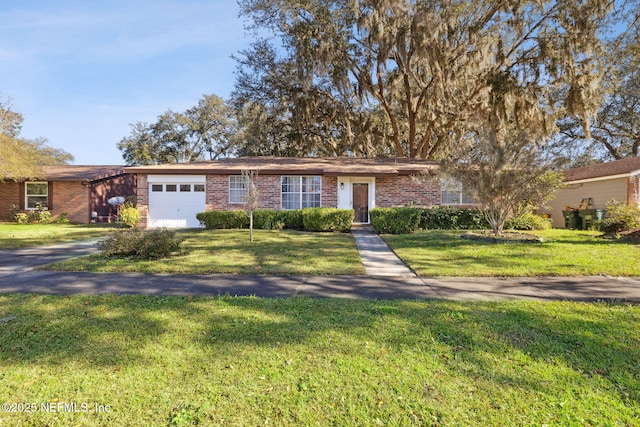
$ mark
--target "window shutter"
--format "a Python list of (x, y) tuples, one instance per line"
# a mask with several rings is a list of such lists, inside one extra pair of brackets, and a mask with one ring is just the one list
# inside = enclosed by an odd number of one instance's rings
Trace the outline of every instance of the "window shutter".
[(48, 210), (53, 210), (53, 182), (47, 182), (48, 195), (47, 202), (47, 206)]
[(19, 201), (18, 205), (20, 210), (24, 210), (25, 208), (26, 188), (25, 183), (26, 182), (23, 181), (19, 182), (19, 191), (18, 189), (19, 197)]

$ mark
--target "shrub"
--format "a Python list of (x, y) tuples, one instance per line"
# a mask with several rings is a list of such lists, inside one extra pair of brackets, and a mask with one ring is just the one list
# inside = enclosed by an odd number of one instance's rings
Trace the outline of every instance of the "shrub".
[(140, 221), (140, 213), (137, 208), (130, 206), (125, 207), (121, 210), (120, 217), (120, 221), (124, 224), (130, 227), (135, 227)]
[(198, 213), (195, 217), (208, 229), (231, 229), (248, 228), (249, 224), (249, 220), (244, 210), (231, 210), (229, 211), (209, 211)]
[(308, 231), (323, 232), (331, 232), (335, 231), (342, 232), (349, 232), (354, 216), (354, 211), (351, 209), (325, 208), (307, 208), (302, 210), (304, 230)]
[(422, 209), (419, 228), (427, 230), (432, 229), (457, 230), (464, 229), (487, 229), (489, 226), (481, 210), (476, 209), (449, 207), (451, 206), (437, 206), (437, 207)]
[(66, 224), (70, 223), (69, 216), (68, 212), (63, 212), (57, 217), (56, 222), (59, 224)]
[(19, 224), (24, 224), (28, 223), (29, 219), (28, 215), (26, 213), (22, 213), (18, 212), (13, 215), (14, 220)]
[(50, 223), (52, 219), (52, 216), (50, 212), (45, 208), (37, 207), (39, 208), (31, 212), (31, 217), (33, 222), (40, 223)]
[(303, 230), (304, 226), (302, 210), (298, 209), (299, 210), (284, 210), (276, 211), (276, 222), (283, 224), (283, 228), (288, 229), (299, 230)]
[(154, 259), (167, 257), (172, 253), (179, 250), (182, 240), (176, 236), (174, 231), (164, 229), (158, 230), (145, 231), (135, 228), (124, 230), (117, 230), (106, 239), (98, 243), (98, 247), (106, 257), (128, 257), (144, 259)]
[(270, 209), (257, 209), (253, 212), (254, 220), (254, 228), (259, 229), (267, 230), (276, 229), (283, 228), (278, 226), (282, 222), (276, 221), (277, 211)]
[(606, 233), (614, 234), (623, 231), (630, 230), (636, 228), (640, 228), (640, 207), (612, 200), (606, 205), (606, 211), (603, 219), (599, 225), (601, 230)]
[(550, 222), (544, 218), (531, 212), (527, 212), (519, 216), (510, 219), (506, 221), (505, 225), (505, 229), (522, 230), (542, 230), (549, 229), (551, 226)]
[(371, 220), (372, 227), (376, 233), (399, 234), (406, 234), (414, 232), (418, 228), (420, 221), (420, 209), (412, 208), (374, 208), (369, 211)]

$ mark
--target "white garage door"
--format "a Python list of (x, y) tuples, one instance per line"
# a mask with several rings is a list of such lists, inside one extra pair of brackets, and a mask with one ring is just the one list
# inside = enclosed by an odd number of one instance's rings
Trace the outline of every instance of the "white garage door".
[(172, 228), (185, 228), (200, 227), (200, 223), (196, 218), (196, 214), (205, 210), (206, 197), (205, 186), (206, 180), (204, 176), (173, 176), (161, 175), (153, 176), (148, 176), (149, 188), (149, 228), (163, 227)]

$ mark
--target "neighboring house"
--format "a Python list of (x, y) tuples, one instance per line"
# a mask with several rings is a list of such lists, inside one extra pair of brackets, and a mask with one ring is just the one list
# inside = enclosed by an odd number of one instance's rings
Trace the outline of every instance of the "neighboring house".
[(37, 209), (37, 205), (45, 206), (55, 218), (62, 214), (66, 214), (71, 222), (78, 223), (88, 223), (93, 220), (107, 222), (115, 213), (115, 208), (108, 204), (108, 199), (115, 196), (135, 196), (135, 176), (126, 174), (121, 166), (88, 166), (60, 165), (60, 166), (42, 166), (42, 179), (22, 181), (15, 181), (7, 176), (0, 184), (0, 220), (9, 221), (15, 206), (21, 212), (29, 212)]
[(350, 158), (346, 157), (314, 158), (246, 157), (225, 159), (215, 161), (131, 167), (124, 168), (126, 172), (137, 175), (137, 207), (142, 212), (142, 227), (196, 227), (200, 225), (195, 217), (197, 213), (207, 210), (231, 210), (244, 208), (243, 198), (246, 193), (246, 182), (241, 174), (244, 169), (258, 171), (259, 207), (273, 209), (294, 209), (310, 207), (331, 207), (355, 209), (355, 223), (369, 223), (369, 209), (377, 207), (388, 207), (409, 205), (430, 206), (445, 204), (470, 204), (461, 187), (450, 183), (443, 189), (436, 173), (438, 169), (437, 163), (417, 159), (395, 158)]
[(583, 199), (591, 199), (590, 209), (605, 209), (607, 202), (614, 200), (636, 205), (640, 205), (640, 157), (633, 157), (605, 163), (593, 164), (588, 166), (571, 169), (564, 171), (566, 188), (559, 191), (556, 196), (549, 204), (550, 212), (554, 227), (564, 227), (564, 218), (562, 212), (568, 208), (579, 208)]

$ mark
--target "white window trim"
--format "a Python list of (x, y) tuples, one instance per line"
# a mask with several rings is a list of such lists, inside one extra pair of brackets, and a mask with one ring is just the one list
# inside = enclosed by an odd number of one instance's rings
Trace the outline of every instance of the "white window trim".
[[(303, 195), (308, 194), (318, 194), (320, 195), (318, 207), (322, 207), (322, 176), (318, 175), (282, 175), (280, 182), (280, 198), (281, 202), (280, 207), (284, 210), (289, 210), (302, 209), (302, 203)], [(299, 179), (300, 191), (299, 193), (286, 193), (282, 191), (282, 187), (284, 178), (295, 178)], [(320, 182), (319, 181), (320, 188), (318, 192), (302, 192), (302, 178), (319, 178)], [(300, 208), (288, 209), (284, 208), (284, 194), (300, 194), (299, 204)]]
[[(228, 180), (228, 198), (229, 204), (235, 204), (237, 205), (242, 204), (246, 204), (247, 186), (247, 180), (246, 176), (240, 175), (229, 175)], [(231, 184), (232, 178), (237, 179), (244, 181), (245, 187), (242, 192), (241, 196), (240, 201), (232, 200), (232, 191)], [(241, 190), (237, 188), (232, 189), (235, 191)]]
[(46, 198), (45, 210), (48, 209), (48, 205), (49, 199), (48, 195), (49, 191), (49, 183), (46, 181), (28, 181), (30, 182), (25, 182), (24, 193), (24, 206), (25, 210), (37, 210), (37, 208), (35, 207), (28, 207), (29, 204), (28, 201), (29, 196), (34, 196), (41, 197), (44, 195), (34, 195), (36, 194), (31, 195), (28, 193), (28, 189), (30, 184), (43, 184), (47, 185), (47, 194), (43, 196), (47, 197)]

